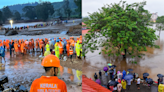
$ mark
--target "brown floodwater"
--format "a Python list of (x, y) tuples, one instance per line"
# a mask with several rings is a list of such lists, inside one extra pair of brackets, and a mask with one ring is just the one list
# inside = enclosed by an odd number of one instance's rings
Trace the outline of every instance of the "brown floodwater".
[[(164, 32), (161, 32), (160, 39), (158, 39), (155, 43), (160, 46), (160, 49), (152, 48), (147, 47), (147, 51), (145, 52), (140, 52), (146, 55), (141, 58), (134, 58), (128, 57), (125, 59), (122, 58), (122, 56), (118, 57), (119, 58), (109, 57), (103, 54), (99, 55), (99, 52), (102, 50), (98, 50), (93, 53), (90, 52), (86, 54), (86, 60), (84, 61), (83, 68), (82, 70), (85, 75), (90, 78), (94, 78), (94, 76), (93, 76), (95, 72), (97, 73), (100, 71), (98, 70), (103, 70), (103, 67), (108, 65), (106, 64), (110, 63), (116, 65), (116, 71), (120, 70), (121, 71), (125, 70), (126, 71), (128, 70), (126, 69), (132, 68), (133, 70), (133, 72), (138, 73), (141, 78), (142, 78), (142, 74), (146, 72), (149, 73), (149, 77), (153, 79), (155, 81), (157, 81), (157, 74), (164, 74), (164, 48)], [(137, 64), (131, 63), (135, 61), (137, 61)], [(159, 34), (157, 31), (156, 34)]]
[[(0, 64), (0, 77), (2, 77), (4, 75), (8, 76), (9, 82), (5, 84), (4, 83), (5, 88), (15, 84), (19, 83), (24, 86), (29, 90), (32, 82), (37, 78), (41, 77), (45, 72), (43, 68), (43, 66), (41, 66), (41, 59), (39, 58), (40, 52), (37, 52), (29, 53), (23, 56), (21, 54), (17, 56), (12, 56), (10, 59), (10, 53), (8, 52), (5, 53), (6, 62), (6, 64), (4, 60), (0, 59), (1, 63)], [(61, 67), (60, 70), (60, 74), (59, 78), (63, 79), (69, 83), (65, 83), (67, 84), (72, 83), (76, 84), (81, 82), (81, 80), (78, 80), (76, 73), (77, 71), (75, 69), (71, 69), (66, 67)]]

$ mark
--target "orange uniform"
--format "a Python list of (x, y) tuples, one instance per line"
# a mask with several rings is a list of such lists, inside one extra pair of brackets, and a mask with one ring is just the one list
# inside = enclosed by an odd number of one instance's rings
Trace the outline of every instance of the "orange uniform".
[(74, 48), (75, 42), (74, 40), (73, 40), (71, 40), (71, 46), (73, 46)]
[(67, 88), (65, 82), (59, 79), (57, 78), (59, 77), (53, 76), (49, 77), (43, 76), (42, 77), (35, 80), (33, 82), (31, 86), (30, 92), (67, 92)]
[(21, 45), (21, 52), (24, 53), (24, 46), (25, 46), (23, 42)]
[(2, 40), (0, 40), (0, 47), (3, 46)]
[(14, 46), (15, 52), (18, 52), (18, 44), (16, 43), (14, 43)]
[(32, 49), (32, 44), (30, 40), (29, 43), (29, 50)]
[(6, 42), (6, 46), (8, 50), (9, 48), (9, 43), (10, 43), (8, 39)]
[(69, 50), (69, 54), (72, 55), (73, 55), (73, 50)]
[(32, 45), (32, 49), (34, 49), (34, 42), (33, 38), (31, 42)]
[(66, 48), (67, 52), (67, 56), (69, 56), (69, 50), (70, 46), (67, 42)]
[(59, 50), (60, 54), (63, 54), (63, 46), (60, 40), (58, 47), (59, 45)]
[(3, 46), (6, 46), (6, 41), (3, 41)]
[(21, 40), (19, 39), (18, 43), (19, 47), (18, 45), (19, 52), (21, 49)]
[(37, 39), (35, 42), (35, 48), (37, 49), (39, 46)]

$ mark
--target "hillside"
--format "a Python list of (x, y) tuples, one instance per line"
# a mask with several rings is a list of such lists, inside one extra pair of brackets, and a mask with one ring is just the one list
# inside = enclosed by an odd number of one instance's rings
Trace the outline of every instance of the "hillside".
[[(20, 4), (9, 6), (8, 6), (11, 11), (17, 10), (20, 14), (24, 13), (22, 9), (26, 6), (36, 6), (40, 3), (37, 2), (33, 3)], [(53, 2), (52, 5), (54, 6), (54, 10), (61, 8), (62, 8), (62, 7), (64, 3), (64, 1), (60, 2)], [(72, 11), (74, 11), (77, 7), (75, 3), (74, 4), (74, 0), (69, 0), (69, 5)], [(2, 10), (1, 8), (0, 10)], [(62, 11), (62, 13), (63, 13), (63, 12)]]

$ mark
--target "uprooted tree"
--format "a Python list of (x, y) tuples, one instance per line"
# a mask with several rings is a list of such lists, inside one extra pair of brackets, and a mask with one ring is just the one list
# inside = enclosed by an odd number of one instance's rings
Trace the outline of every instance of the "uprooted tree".
[[(159, 48), (159, 46), (155, 45), (154, 41), (159, 37), (155, 35), (155, 30), (152, 30), (154, 29), (148, 27), (149, 25), (151, 15), (148, 11), (148, 10), (143, 9), (146, 4), (146, 2), (136, 3), (130, 4), (126, 4), (126, 1), (120, 1), (120, 3), (116, 4), (107, 5), (98, 10), (100, 11), (98, 12), (94, 12), (93, 14), (89, 14), (90, 19), (89, 20), (85, 22), (89, 29), (91, 30), (85, 35), (84, 40), (83, 47), (86, 48), (85, 53), (89, 51), (94, 52), (94, 51), (99, 49), (99, 47), (104, 47), (103, 52), (109, 56), (113, 56), (111, 55), (118, 56), (122, 55), (125, 59), (127, 54), (131, 55), (133, 57), (137, 56), (140, 57), (142, 56), (137, 52), (143, 51), (147, 51), (146, 46), (152, 47)], [(101, 53), (102, 52), (98, 53), (101, 54)], [(99, 39), (102, 38), (101, 40)], [(123, 54), (120, 53), (125, 53)]]

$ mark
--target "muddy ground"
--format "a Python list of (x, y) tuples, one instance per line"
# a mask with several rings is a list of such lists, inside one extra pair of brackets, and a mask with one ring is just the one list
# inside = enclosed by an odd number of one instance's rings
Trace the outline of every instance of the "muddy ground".
[[(5, 58), (6, 56), (6, 63), (3, 59), (2, 62), (0, 65), (0, 77), (2, 77), (4, 75), (8, 76), (9, 82), (5, 84), (4, 85), (5, 88), (11, 87), (13, 85), (18, 83), (24, 86), (29, 90), (30, 90), (30, 87), (33, 81), (38, 78), (45, 74), (45, 72), (42, 66), (41, 65), (41, 59), (39, 57), (41, 52), (29, 53), (24, 56), (23, 57), (20, 53), (18, 56), (13, 55), (10, 59), (10, 55), (9, 52), (6, 52)], [(61, 79), (66, 82), (67, 86), (68, 92), (81, 92), (81, 86), (78, 86), (78, 85), (81, 81), (80, 79), (79, 81), (76, 75), (76, 69), (70, 68), (69, 65), (65, 66), (63, 65), (66, 65), (62, 63), (67, 62), (69, 63), (69, 61), (61, 61), (61, 64), (63, 68), (62, 74), (58, 77)], [(76, 63), (78, 68), (79, 62), (78, 64)], [(81, 62), (83, 61), (78, 61)], [(70, 78), (72, 77), (73, 79)]]
[[(51, 34), (59, 34), (63, 31), (67, 31), (67, 32), (66, 34), (70, 36), (77, 36), (81, 35), (81, 29), (82, 27), (80, 19), (79, 21), (78, 19), (75, 23), (71, 22), (66, 23), (62, 24), (58, 24), (50, 26), (42, 27), (34, 28), (30, 27), (29, 29), (17, 30), (9, 30), (11, 31), (4, 30), (0, 30), (0, 35), (4, 35), (8, 36), (15, 35), (36, 35)], [(18, 25), (17, 23), (16, 25)]]

